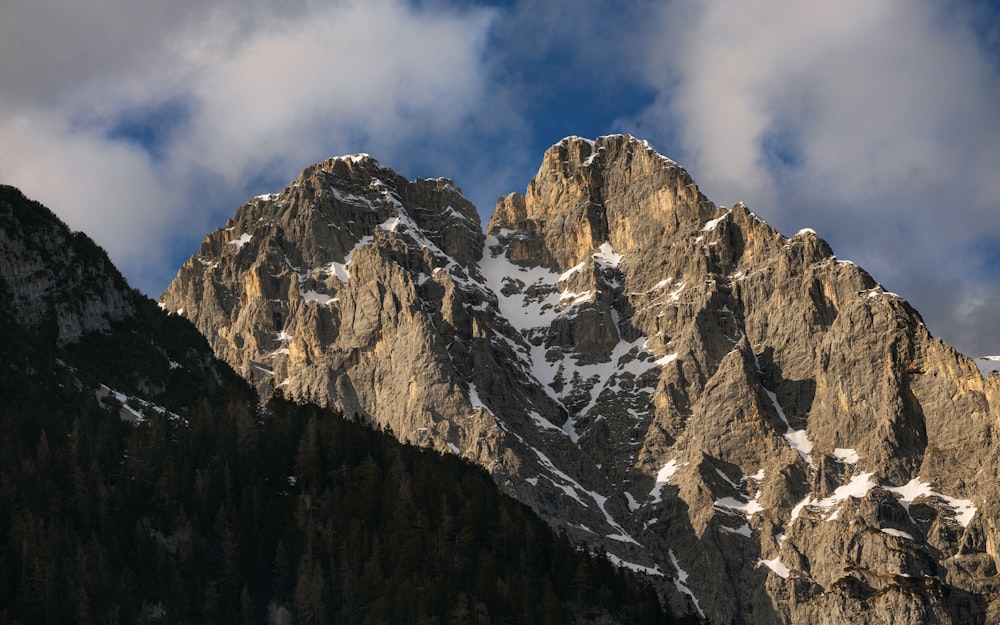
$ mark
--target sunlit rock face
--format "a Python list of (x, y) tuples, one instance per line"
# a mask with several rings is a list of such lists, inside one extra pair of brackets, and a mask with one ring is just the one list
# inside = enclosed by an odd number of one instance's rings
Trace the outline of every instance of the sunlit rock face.
[(648, 573), (675, 609), (699, 612), (719, 623), (997, 623), (997, 449), (992, 430), (1000, 414), (1000, 374), (983, 379), (973, 362), (929, 334), (916, 311), (851, 262), (838, 260), (825, 242), (809, 229), (784, 237), (743, 206), (717, 207), (704, 197), (684, 169), (632, 136), (609, 136), (592, 141), (571, 136), (549, 149), (525, 193), (502, 196), (483, 235), (476, 210), (449, 179), (407, 181), (366, 155), (337, 158), (312, 166), (281, 193), (252, 199), (223, 227), (210, 234), (160, 299), (163, 307), (192, 319), (220, 355), (261, 391), (324, 404), (391, 430), (401, 440), (460, 455), (490, 470), (499, 486), (578, 539), (604, 549), (615, 563)]

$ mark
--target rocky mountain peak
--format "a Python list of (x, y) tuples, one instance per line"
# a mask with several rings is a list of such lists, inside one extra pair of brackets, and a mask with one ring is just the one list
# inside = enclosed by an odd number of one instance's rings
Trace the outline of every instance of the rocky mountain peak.
[(653, 150), (648, 143), (626, 135), (613, 135), (591, 140), (571, 136), (552, 146), (545, 154), (538, 172), (529, 184), (525, 194), (512, 194), (501, 198), (487, 229), (488, 233), (498, 235), (504, 230), (519, 231), (521, 235), (511, 251), (514, 262), (526, 262), (532, 259), (554, 270), (563, 271), (577, 264), (605, 242), (625, 253), (656, 246), (683, 225), (701, 224), (711, 218), (717, 210), (701, 193), (686, 171), (674, 162)]
[(473, 208), (449, 180), (407, 181), (363, 156), (334, 159), (312, 167), (282, 193), (250, 201), (181, 270), (161, 301), (196, 322), (215, 350), (261, 391), (330, 405), (391, 430), (402, 440), (460, 455), (489, 469), (500, 486), (577, 539), (598, 545), (622, 565), (650, 574), (678, 610), (692, 609), (722, 623), (994, 622), (1000, 612), (1000, 596), (987, 581), (997, 575), (997, 448), (993, 431), (1000, 399), (1000, 375), (984, 380), (972, 361), (930, 335), (916, 311), (854, 264), (837, 259), (827, 243), (809, 229), (786, 238), (740, 203), (728, 209), (709, 203), (684, 169), (632, 136), (609, 136), (591, 141), (571, 136), (549, 149), (526, 191), (501, 197), (484, 236)]

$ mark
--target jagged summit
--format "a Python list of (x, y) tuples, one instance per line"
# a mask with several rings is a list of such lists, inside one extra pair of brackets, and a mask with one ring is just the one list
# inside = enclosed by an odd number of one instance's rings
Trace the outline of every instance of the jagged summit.
[(265, 393), (318, 402), (389, 428), (402, 440), (458, 454), (489, 469), (500, 486), (577, 539), (599, 545), (621, 564), (651, 574), (676, 608), (698, 610), (718, 622), (995, 622), (998, 598), (990, 580), (996, 575), (997, 449), (992, 433), (1000, 400), (1000, 375), (983, 380), (972, 361), (930, 336), (915, 310), (853, 263), (838, 260), (828, 244), (810, 229), (786, 238), (739, 203), (728, 209), (712, 205), (683, 168), (633, 137), (618, 135), (589, 140), (569, 136), (549, 149), (525, 191), (502, 196), (483, 234), (474, 208), (450, 181), (408, 181), (365, 160), (334, 159), (309, 168), (283, 193), (243, 205), (226, 227), (210, 234), (161, 299), (196, 323), (217, 352)]
[[(527, 230), (528, 237), (518, 237), (515, 260), (521, 257), (536, 259), (552, 269), (565, 271), (605, 242), (626, 253), (633, 249), (659, 247), (677, 229), (710, 220), (718, 211), (700, 192), (685, 170), (659, 154), (646, 143), (626, 135), (613, 135), (592, 141), (576, 138), (565, 139), (546, 151), (539, 169), (524, 195), (516, 193), (501, 198), (487, 228), (487, 233), (496, 234), (503, 230)], [(522, 227), (526, 220), (533, 224), (545, 221), (545, 228)], [(642, 224), (656, 224), (652, 229)]]

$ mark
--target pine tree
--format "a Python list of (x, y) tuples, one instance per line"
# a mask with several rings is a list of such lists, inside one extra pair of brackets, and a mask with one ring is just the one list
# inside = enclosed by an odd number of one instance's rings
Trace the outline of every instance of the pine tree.
[(318, 625), (324, 623), (326, 618), (325, 585), (325, 577), (320, 564), (307, 554), (303, 554), (299, 565), (296, 585), (294, 595), (294, 603), (297, 622), (303, 625)]

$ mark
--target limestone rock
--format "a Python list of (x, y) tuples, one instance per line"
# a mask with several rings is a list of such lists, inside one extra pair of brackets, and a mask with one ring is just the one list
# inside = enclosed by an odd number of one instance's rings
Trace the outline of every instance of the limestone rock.
[(193, 320), (217, 352), (261, 391), (328, 405), (391, 430), (402, 440), (461, 455), (491, 471), (499, 485), (575, 538), (600, 547), (618, 564), (649, 573), (675, 609), (700, 612), (718, 623), (994, 623), (998, 622), (997, 443), (993, 435), (1000, 399), (1000, 374), (983, 379), (973, 362), (930, 335), (917, 312), (852, 263), (840, 260), (812, 230), (784, 237), (743, 206), (717, 207), (705, 198), (683, 168), (632, 137), (610, 136), (591, 141), (571, 136), (550, 149), (525, 193), (502, 196), (483, 235), (475, 209), (447, 179), (406, 181), (367, 156), (343, 157), (312, 166), (280, 194), (252, 199), (206, 240), (161, 298), (162, 305)]
[(135, 313), (133, 296), (124, 279), (112, 265), (106, 254), (81, 234), (71, 232), (49, 211), (37, 203), (27, 200), (16, 188), (0, 185), (0, 292), (7, 298), (6, 307), (14, 316), (17, 322), (29, 328), (39, 328), (49, 324), (59, 346), (73, 343), (86, 333), (109, 329), (112, 323)]

